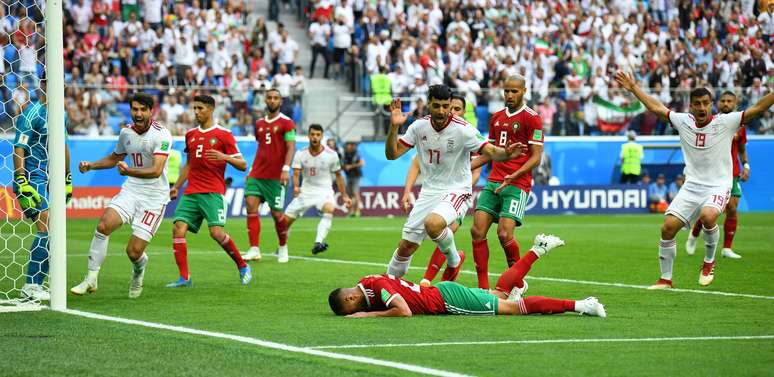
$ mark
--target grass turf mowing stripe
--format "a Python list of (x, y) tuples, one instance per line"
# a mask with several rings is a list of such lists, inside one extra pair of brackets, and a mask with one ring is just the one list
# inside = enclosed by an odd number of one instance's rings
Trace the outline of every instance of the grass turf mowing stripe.
[(366, 357), (342, 354), (294, 346), (242, 336), (183, 327), (123, 318), (75, 310), (67, 309), (63, 313), (87, 318), (157, 329), (230, 340), (262, 347), (322, 357), (349, 361), (392, 368), (421, 374), (445, 377), (470, 377), (467, 375), (403, 363), (382, 360)]
[[(564, 283), (590, 285), (647, 290), (648, 286), (620, 283), (616, 283), (548, 277), (528, 276), (524, 278), (530, 280), (559, 282)], [(714, 295), (732, 297), (739, 297), (757, 299), (774, 300), (774, 296), (769, 296), (729, 292), (690, 289), (672, 288), (663, 291), (667, 292), (688, 293)], [(312, 257), (296, 256), (290, 256), (291, 259), (339, 264), (348, 264), (381, 267), (387, 267), (387, 264), (374, 262), (342, 260), (336, 259), (324, 259)], [(188, 255), (205, 254), (212, 254), (212, 251), (189, 249)], [(145, 252), (150, 255), (166, 255), (170, 252)], [(68, 257), (81, 257), (88, 256), (88, 254), (68, 254)], [(476, 271), (462, 270), (460, 273), (475, 275)], [(425, 267), (408, 267), (412, 270), (425, 270)], [(499, 277), (499, 274), (489, 272), (489, 276)], [(275, 255), (268, 253), (262, 256), (277, 257)]]
[(413, 347), (436, 346), (463, 345), (487, 345), (510, 344), (546, 344), (569, 343), (611, 343), (622, 342), (626, 343), (637, 342), (665, 342), (688, 341), (706, 341), (729, 340), (765, 340), (774, 339), (774, 335), (763, 335), (759, 336), (717, 336), (695, 337), (674, 337), (652, 338), (608, 338), (586, 339), (547, 339), (525, 340), (478, 341), (440, 342), (406, 344), (358, 344), (344, 345), (312, 346), (306, 348), (315, 350), (322, 349), (350, 349), (373, 348)]

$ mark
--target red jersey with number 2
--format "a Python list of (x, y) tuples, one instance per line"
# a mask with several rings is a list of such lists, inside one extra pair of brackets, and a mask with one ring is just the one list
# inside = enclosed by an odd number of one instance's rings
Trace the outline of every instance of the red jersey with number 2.
[[(512, 143), (520, 142), (526, 145), (536, 144), (543, 145), (544, 138), (541, 118), (535, 111), (525, 105), (514, 113), (508, 111), (507, 107), (493, 114), (489, 123), (489, 141), (495, 145), (503, 148)], [(499, 162), (493, 161), (492, 170), (487, 181), (501, 183), (506, 176), (515, 172), (525, 164), (531, 154), (527, 153), (507, 161)], [(531, 170), (510, 183), (528, 193), (531, 189), (532, 177)]]
[(747, 143), (746, 132), (746, 127), (741, 127), (737, 132), (735, 136), (733, 141), (731, 150), (733, 167), (733, 177), (739, 177), (741, 173), (740, 168), (740, 164), (738, 152), (739, 146), (743, 146)]
[(270, 120), (265, 117), (256, 121), (255, 128), (255, 136), (258, 143), (258, 148), (250, 172), (248, 176), (257, 179), (268, 179), (279, 180), (281, 176), (287, 150), (286, 141), (295, 141), (295, 125), (293, 121), (282, 113)]
[(390, 304), (395, 297), (400, 296), (405, 300), (413, 314), (446, 314), (445, 303), (438, 289), (434, 287), (425, 288), (400, 278), (395, 277), (391, 275), (373, 275), (362, 279), (356, 286), (362, 290), (366, 297), (368, 311), (381, 311), (388, 310)]
[(187, 177), (188, 184), (183, 194), (208, 193), (217, 193), (224, 194), (226, 190), (224, 176), (227, 162), (221, 161), (209, 161), (206, 157), (207, 150), (216, 150), (231, 156), (241, 156), (234, 137), (230, 130), (215, 125), (203, 131), (200, 127), (190, 129), (185, 136), (185, 141), (188, 165), (190, 166)]

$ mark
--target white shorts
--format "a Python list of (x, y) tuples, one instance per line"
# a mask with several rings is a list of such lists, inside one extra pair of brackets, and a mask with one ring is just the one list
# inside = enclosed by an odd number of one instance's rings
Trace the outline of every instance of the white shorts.
[(403, 227), (402, 238), (413, 243), (420, 244), (427, 236), (424, 224), (426, 217), (432, 213), (440, 215), (445, 221), (447, 226), (455, 221), (467, 211), (466, 204), (471, 196), (471, 192), (459, 191), (461, 192), (431, 193), (420, 193), (419, 197), (414, 204), (406, 222)]
[(112, 208), (117, 211), (121, 219), (124, 224), (131, 223), (134, 236), (149, 242), (155, 234), (163, 218), (166, 206), (169, 200), (169, 196), (160, 194), (156, 195), (141, 194), (123, 189), (117, 195), (112, 198), (108, 208)]
[(321, 211), (325, 204), (328, 203), (335, 204), (334, 194), (332, 190), (328, 192), (318, 193), (302, 193), (297, 197), (294, 198), (285, 210), (285, 214), (289, 217), (294, 218), (298, 218), (304, 215), (305, 212), (314, 206), (319, 211)]
[(730, 196), (730, 187), (709, 186), (688, 182), (686, 182), (680, 189), (678, 193), (669, 206), (664, 215), (672, 215), (678, 218), (690, 229), (700, 217), (701, 208), (706, 207), (711, 207), (717, 209), (719, 213), (723, 212)]

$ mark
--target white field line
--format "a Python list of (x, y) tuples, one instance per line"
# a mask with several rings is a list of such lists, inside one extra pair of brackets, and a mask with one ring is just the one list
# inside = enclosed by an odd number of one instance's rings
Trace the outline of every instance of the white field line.
[(260, 347), (326, 358), (349, 361), (364, 364), (374, 365), (427, 375), (447, 377), (467, 377), (467, 375), (430, 368), (409, 364), (382, 360), (366, 357), (343, 354), (300, 347), (248, 337), (216, 332), (202, 330), (191, 328), (123, 318), (75, 310), (65, 310), (64, 313), (87, 318), (143, 327), (214, 338), (229, 340), (254, 345)]
[[(647, 290), (648, 286), (620, 283), (615, 283), (592, 281), (547, 277), (531, 276), (525, 278), (529, 280), (559, 282), (563, 283), (614, 287)], [(716, 291), (707, 291), (703, 290), (674, 288), (666, 291), (670, 292), (690, 293), (721, 296), (750, 298), (755, 299), (774, 300), (774, 296), (770, 296), (740, 293)], [(291, 259), (328, 263), (358, 265), (387, 268), (387, 264), (373, 262), (330, 259), (324, 259), (312, 257), (296, 256), (290, 256)], [(188, 254), (211, 254), (217, 251), (189, 251)], [(155, 251), (147, 253), (151, 255), (160, 255), (171, 254), (171, 252), (164, 252)], [(88, 256), (88, 254), (68, 254), (68, 257), (81, 257)], [(461, 273), (475, 275), (476, 271), (462, 270)], [(424, 270), (425, 267), (409, 267), (413, 270)], [(268, 252), (262, 256), (277, 257)], [(499, 274), (489, 272), (489, 276), (499, 276)]]
[(373, 348), (412, 347), (442, 346), (461, 345), (489, 345), (512, 344), (561, 344), (584, 343), (627, 343), (650, 342), (672, 342), (705, 341), (740, 340), (767, 340), (774, 339), (774, 335), (764, 335), (760, 336), (720, 336), (686, 337), (620, 338), (559, 339), (516, 340), (481, 341), (457, 342), (437, 342), (406, 344), (393, 343), (381, 344), (362, 344), (340, 345), (318, 346), (307, 347), (307, 349), (350, 349)]

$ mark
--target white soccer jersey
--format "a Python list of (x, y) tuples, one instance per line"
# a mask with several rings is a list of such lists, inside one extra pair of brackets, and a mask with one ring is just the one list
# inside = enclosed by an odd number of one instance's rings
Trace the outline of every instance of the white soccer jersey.
[[(153, 166), (154, 159), (154, 155), (168, 155), (172, 146), (172, 137), (169, 131), (159, 123), (155, 121), (151, 121), (151, 125), (147, 131), (142, 134), (138, 134), (132, 126), (128, 125), (121, 129), (118, 142), (115, 148), (114, 153), (119, 155), (126, 154), (129, 160), (130, 166), (137, 168), (147, 168)], [(160, 176), (156, 178), (146, 178), (128, 177), (122, 187), (128, 189), (136, 191), (143, 191), (151, 190), (160, 193), (168, 193), (169, 189), (167, 174), (167, 164)]]
[(309, 147), (295, 152), (292, 165), (292, 169), (302, 169), (303, 182), (301, 186), (301, 193), (319, 193), (333, 190), (331, 184), (334, 174), (341, 169), (340, 161), (337, 153), (328, 147), (324, 146), (322, 151), (316, 155), (312, 154)]
[(733, 181), (732, 172), (731, 147), (733, 137), (741, 125), (743, 112), (736, 112), (715, 115), (708, 124), (702, 127), (698, 127), (693, 116), (688, 113), (678, 113), (669, 111), (668, 118), (670, 123), (679, 133), (686, 166), (685, 170), (686, 182), (692, 182), (708, 186), (725, 187), (730, 187)]
[(437, 132), (432, 126), (430, 117), (426, 116), (413, 122), (408, 128), (405, 134), (399, 137), (398, 141), (408, 147), (416, 147), (416, 152), (419, 157), (421, 171), (424, 178), (421, 191), (434, 192), (462, 191), (471, 192), (471, 163), (470, 153), (480, 151), (488, 142), (477, 130), (460, 117), (450, 116), (445, 128)]

